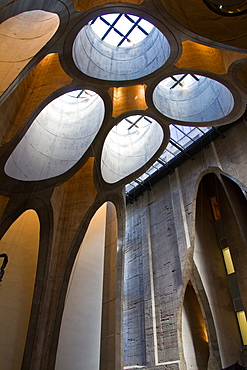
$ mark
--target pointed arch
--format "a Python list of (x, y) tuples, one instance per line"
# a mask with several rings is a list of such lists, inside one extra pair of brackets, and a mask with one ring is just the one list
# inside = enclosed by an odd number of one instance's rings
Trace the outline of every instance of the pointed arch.
[[(228, 366), (237, 359), (241, 362), (239, 354), (242, 344), (242, 340), (239, 329), (236, 312), (243, 310), (244, 303), (242, 299), (246, 294), (243, 282), (243, 257), (246, 262), (246, 257), (243, 247), (243, 239), (241, 235), (239, 224), (233, 209), (233, 203), (237, 204), (233, 194), (236, 189), (236, 184), (227, 187), (232, 191), (232, 198), (225, 185), (231, 180), (223, 182), (220, 173), (216, 174), (212, 172), (205, 175), (202, 179), (199, 185), (197, 197), (195, 228), (195, 239), (194, 260), (207, 296), (215, 325), (219, 347), (220, 355), (223, 367)], [(229, 246), (233, 253), (232, 258), (236, 260), (241, 249), (242, 266), (238, 257), (238, 265), (242, 279), (239, 280), (237, 275), (228, 272), (225, 263), (224, 252), (227, 248), (229, 256)], [(244, 215), (239, 206), (239, 196), (238, 198), (238, 206), (240, 218)], [(242, 285), (242, 298), (239, 291)]]

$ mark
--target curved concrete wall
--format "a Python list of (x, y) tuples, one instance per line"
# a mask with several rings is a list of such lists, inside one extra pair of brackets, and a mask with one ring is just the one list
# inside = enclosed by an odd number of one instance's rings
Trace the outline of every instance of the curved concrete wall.
[(133, 46), (129, 47), (115, 47), (101, 40), (88, 24), (77, 35), (74, 42), (72, 52), (74, 62), (79, 70), (89, 76), (100, 79), (118, 81), (133, 80), (147, 75), (155, 71), (165, 63), (169, 57), (170, 53), (170, 47), (168, 42), (164, 35), (155, 27), (145, 39)]
[(1, 369), (10, 370), (20, 370), (25, 346), (26, 338), (30, 317), (36, 273), (39, 245), (40, 224), (36, 212), (32, 210), (28, 210), (21, 215), (11, 226), (3, 237), (0, 244), (0, 253), (7, 253), (9, 259), (1, 285), (0, 314), (0, 365)]
[(58, 28), (60, 22), (57, 14), (39, 10), (34, 10), (32, 11), (24, 12), (8, 19), (0, 25), (0, 96), (10, 84), (38, 51), (45, 45), (54, 34)]
[(89, 225), (74, 264), (69, 283), (61, 327), (55, 369), (58, 370), (69, 370), (67, 369), (80, 370), (99, 369), (100, 355), (101, 322), (102, 310), (103, 281), (104, 263), (105, 241), (106, 215), (107, 204), (105, 203), (94, 215)]
[(97, 93), (87, 99), (85, 98), (76, 98), (69, 94), (65, 94), (54, 100), (44, 108), (34, 121), (22, 139), (11, 154), (5, 165), (5, 171), (8, 176), (19, 180), (28, 181), (41, 180), (57, 176), (67, 171), (79, 160), (89, 147), (96, 135), (103, 121), (105, 110), (102, 98)]
[(208, 122), (220, 119), (228, 115), (232, 110), (234, 106), (234, 101), (233, 96), (229, 90), (229, 89), (219, 82), (209, 78), (197, 75), (200, 79), (186, 88), (183, 88), (178, 85), (174, 88), (172, 90), (167, 82), (170, 77), (160, 82), (154, 90), (153, 95), (153, 101), (155, 106), (161, 113), (170, 118), (183, 122)]
[(147, 118), (153, 122), (145, 127), (138, 127), (140, 128), (133, 127), (129, 129), (130, 125), (127, 121), (123, 120), (113, 127), (106, 138), (102, 151), (101, 162), (101, 170), (103, 179), (109, 183), (114, 183), (120, 180), (141, 168), (147, 162), (148, 162), (157, 151), (162, 143), (164, 136), (163, 130), (159, 123), (149, 117)]

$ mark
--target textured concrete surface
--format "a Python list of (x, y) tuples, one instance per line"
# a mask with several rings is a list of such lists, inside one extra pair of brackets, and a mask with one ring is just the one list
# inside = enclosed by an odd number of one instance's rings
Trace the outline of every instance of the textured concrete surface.
[(41, 180), (60, 175), (69, 170), (85, 153), (91, 144), (98, 132), (103, 121), (105, 110), (103, 101), (95, 92), (88, 91), (86, 97), (82, 98), (76, 98), (80, 91), (73, 92), (73, 96), (69, 93), (63, 95), (55, 99), (42, 110), (32, 123), (30, 127), (11, 155), (6, 163), (5, 170), (6, 174), (11, 177), (19, 180), (28, 181)]
[[(32, 305), (25, 347), (19, 357), (23, 370), (54, 369), (61, 324), (69, 281), (76, 256), (93, 215), (106, 201), (113, 204), (107, 216), (106, 260), (103, 281), (103, 317), (100, 365), (102, 370), (138, 369), (163, 370), (186, 370), (199, 359), (196, 340), (201, 344), (203, 321), (206, 327), (208, 342), (207, 370), (217, 370), (246, 354), (245, 348), (240, 343), (219, 251), (204, 190), (213, 187), (204, 175), (215, 173), (213, 184), (218, 184), (226, 233), (229, 241), (244, 309), (247, 307), (246, 282), (246, 188), (247, 184), (246, 163), (246, 122), (242, 120), (229, 129), (224, 140), (220, 137), (198, 153), (193, 161), (187, 160), (169, 176), (163, 179), (125, 209), (124, 185), (142, 174), (152, 163), (162, 135), (168, 140), (170, 122), (188, 123), (185, 118), (194, 113), (198, 118), (192, 125), (220, 125), (238, 120), (245, 111), (247, 95), (246, 42), (246, 15), (229, 19), (212, 13), (201, 1), (191, 0), (168, 1), (164, 0), (124, 1), (85, 0), (41, 1), (5, 1), (0, 11), (2, 24), (25, 12), (44, 11), (59, 17), (59, 27), (55, 33), (7, 85), (0, 98), (0, 197), (1, 203), (0, 236), (3, 237), (14, 221), (28, 209), (36, 211), (40, 224), (39, 253)], [(128, 52), (137, 60), (132, 64), (127, 54), (115, 52), (110, 48), (101, 48), (89, 34), (84, 50), (92, 50), (92, 57), (83, 55), (79, 59), (88, 62), (88, 69), (81, 71), (75, 66), (72, 55), (72, 47), (77, 36), (88, 21), (101, 14), (121, 11), (144, 17), (160, 30), (149, 37), (149, 42), (138, 45)], [(219, 83), (234, 98), (217, 100), (217, 93), (213, 97), (214, 109), (206, 117), (212, 121), (203, 121), (203, 111), (207, 112), (213, 91), (221, 94), (220, 90), (202, 88), (200, 93), (205, 94), (196, 105), (192, 100), (179, 100), (160, 112), (154, 105), (153, 92), (162, 79), (182, 73), (195, 73)], [(66, 116), (62, 113), (66, 103), (60, 105), (53, 120), (48, 111), (56, 99), (70, 91), (83, 89), (95, 91), (104, 104), (103, 122), (93, 118), (98, 113), (98, 106), (87, 114), (81, 126), (72, 113)], [(144, 114), (159, 122), (148, 136), (137, 135), (132, 146), (125, 140), (118, 146), (113, 142), (121, 136), (115, 134), (103, 159), (110, 165), (109, 184), (104, 180), (101, 168), (101, 160), (106, 139), (125, 116)], [(4, 171), (6, 163), (27, 134), (35, 130), (35, 119), (48, 113), (49, 129), (39, 132), (47, 138), (44, 145), (35, 132), (29, 147), (38, 149), (30, 155), (26, 149), (16, 159), (20, 169), (30, 174), (29, 181), (17, 180), (15, 170), (9, 177)], [(47, 167), (38, 155), (33, 163), (34, 153), (45, 153), (49, 146), (48, 137), (55, 141), (56, 134), (61, 144), (56, 147), (56, 158), (65, 159), (66, 165), (62, 172), (55, 172), (52, 152), (48, 155), (51, 165), (46, 179), (37, 178), (35, 172), (41, 166)], [(76, 163), (70, 168), (70, 157), (64, 143), (72, 129), (72, 157)], [(89, 147), (79, 159), (82, 151), (73, 147), (75, 142)], [(229, 317), (233, 335), (227, 331), (224, 317)], [(74, 123), (78, 124), (79, 134), (86, 128), (81, 141), (74, 128)], [(167, 116), (168, 108), (177, 113), (176, 120)], [(105, 55), (98, 59), (99, 50), (119, 59), (113, 60)], [(189, 286), (193, 287), (193, 305), (187, 294)], [(186, 348), (186, 335), (191, 328), (190, 345)], [(200, 345), (203, 350), (203, 367), (206, 362), (206, 346)], [(59, 122), (65, 123), (66, 132), (59, 132)], [(7, 71), (10, 64), (6, 61), (3, 66)], [(18, 52), (18, 42), (15, 48), (8, 52)], [(195, 307), (195, 319), (190, 318)], [(158, 38), (153, 46), (153, 36)], [(146, 46), (151, 47), (151, 56)], [(26, 23), (25, 32), (30, 24)]]
[(87, 75), (100, 79), (117, 81), (134, 80), (152, 73), (164, 64), (167, 60), (170, 54), (170, 46), (166, 38), (158, 29), (154, 27), (148, 36), (142, 41), (130, 47), (115, 47), (101, 40), (94, 32), (90, 26), (85, 26), (78, 34), (73, 45), (73, 59), (78, 69)]
[[(170, 88), (175, 82), (170, 80), (170, 78), (161, 81), (154, 90), (153, 97), (154, 104), (160, 112), (170, 118), (184, 122), (208, 122), (220, 119), (228, 115), (231, 111), (234, 105), (233, 97), (230, 91), (222, 84), (217, 81), (199, 75), (195, 75), (199, 77), (199, 81), (195, 81), (190, 85), (186, 86), (185, 79), (181, 81), (182, 86), (177, 85), (176, 87)], [(167, 80), (172, 82), (167, 84)], [(176, 78), (179, 79), (181, 75)]]
[[(0, 96), (20, 72), (43, 46), (49, 41), (56, 31), (59, 25), (59, 18), (57, 14), (38, 10), (31, 11), (22, 13), (7, 20), (0, 25), (0, 78), (1, 82), (0, 87)], [(28, 29), (26, 26), (27, 22), (29, 25)]]
[[(219, 369), (223, 366), (228, 366), (238, 358), (242, 361), (237, 348), (241, 348), (241, 340), (234, 312), (221, 252), (217, 240), (208, 198), (201, 199), (197, 192), (202, 175), (213, 172), (217, 175), (227, 173), (233, 181), (238, 181), (246, 191), (247, 179), (246, 172), (241, 170), (246, 156), (241, 147), (245, 141), (243, 134), (246, 130), (246, 123), (242, 122), (226, 135), (225, 139), (219, 138), (208, 148), (199, 153), (193, 162), (193, 176), (191, 172), (191, 161), (189, 160), (179, 167), (175, 174), (165, 178), (154, 186), (134, 203), (127, 205), (125, 266), (124, 325), (124, 365), (131, 369), (138, 364), (148, 369), (160, 362), (160, 369), (166, 361), (174, 362), (180, 358), (180, 365), (182, 369), (182, 358), (179, 354), (183, 346), (187, 343), (186, 337), (182, 337), (182, 314), (183, 296), (187, 284), (190, 279), (198, 297), (209, 340), (209, 350), (208, 369)], [(246, 204), (246, 199), (241, 203), (228, 197), (220, 184), (215, 190), (222, 199), (224, 206), (226, 229), (240, 281), (244, 268), (246, 251), (241, 245), (246, 245), (246, 237), (238, 230), (241, 217), (236, 219), (233, 213), (240, 208), (244, 211)], [(233, 167), (227, 153), (232, 153), (235, 159)], [(239, 145), (232, 144), (236, 139)], [(210, 188), (205, 184), (203, 189)], [(244, 301), (245, 294), (241, 293)], [(242, 262), (238, 259), (242, 255)], [(215, 346), (215, 341), (219, 347)]]
[(165, 135), (159, 123), (150, 117), (146, 117), (152, 122), (144, 121), (145, 125), (140, 123), (130, 129), (128, 128), (132, 125), (124, 120), (115, 125), (106, 137), (102, 151), (101, 164), (101, 170), (103, 179), (109, 183), (114, 183), (120, 181), (125, 177), (138, 170), (147, 163), (158, 150), (165, 139)]

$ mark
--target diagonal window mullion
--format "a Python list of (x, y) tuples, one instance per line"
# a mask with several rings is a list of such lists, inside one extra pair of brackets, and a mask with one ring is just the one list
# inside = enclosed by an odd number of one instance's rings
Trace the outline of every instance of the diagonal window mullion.
[(139, 25), (137, 25), (137, 28), (141, 30), (146, 36), (149, 34), (146, 30)]
[(177, 82), (173, 85), (169, 88), (172, 89), (177, 86), (177, 85), (181, 83), (181, 82), (187, 75), (188, 74), (184, 74), (181, 78), (177, 80), (176, 78), (176, 80)]
[(125, 18), (129, 20), (131, 23), (135, 23), (135, 22), (128, 14), (124, 14)]
[(137, 26), (138, 24), (141, 20), (141, 18), (139, 18), (133, 25), (126, 34), (120, 42), (119, 42), (117, 46), (119, 47), (127, 38), (128, 40), (128, 37), (131, 33)]
[[(146, 36), (149, 34), (143, 27), (138, 24), (135, 26), (142, 31)], [(126, 19), (127, 19), (132, 23), (137, 23), (127, 14), (125, 14)], [(138, 22), (139, 24), (139, 19)]]
[[(107, 21), (104, 17), (100, 16), (100, 20), (106, 24), (106, 25), (111, 27), (111, 23)], [(96, 20), (98, 18), (94, 18), (96, 19), (90, 23), (93, 24)]]
[(144, 116), (140, 116), (135, 122), (131, 122), (131, 126), (127, 129), (129, 130), (137, 124), (143, 117)]
[(104, 40), (108, 34), (109, 34), (112, 29), (114, 29), (114, 27), (119, 20), (122, 16), (124, 14), (119, 14), (112, 24), (111, 24), (109, 28), (106, 32), (101, 39)]
[[(182, 136), (185, 136), (189, 139), (194, 142), (195, 140), (189, 136), (190, 135), (186, 133), (182, 130), (176, 125), (173, 124), (174, 127), (184, 135)], [(191, 129), (190, 133), (192, 131)]]

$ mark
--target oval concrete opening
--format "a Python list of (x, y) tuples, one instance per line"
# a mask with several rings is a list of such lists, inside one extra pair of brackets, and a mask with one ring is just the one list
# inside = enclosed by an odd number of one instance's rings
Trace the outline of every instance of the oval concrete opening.
[(153, 102), (156, 108), (164, 115), (172, 119), (184, 122), (196, 122), (200, 123), (204, 122), (208, 122), (220, 119), (228, 115), (232, 110), (234, 106), (234, 102), (233, 95), (226, 86), (215, 80), (204, 76), (192, 74), (180, 74), (166, 78), (159, 83), (154, 90), (153, 95)]
[(103, 121), (105, 110), (104, 103), (101, 97), (97, 94), (89, 90), (78, 90), (63, 95), (55, 99), (44, 108), (36, 118), (22, 139), (16, 147), (8, 159), (5, 166), (5, 173), (9, 176), (18, 180), (29, 181), (42, 180), (60, 175), (69, 170), (83, 155), (89, 147), (96, 135)]
[[(140, 23), (145, 19), (127, 14), (116, 14), (115, 13), (99, 17), (83, 27), (77, 35), (73, 44), (72, 53), (73, 59), (75, 64), (80, 71), (93, 78), (115, 81), (133, 80), (147, 75), (153, 72), (162, 66), (168, 60), (170, 53), (170, 46), (165, 36), (154, 26), (147, 28)], [(94, 25), (101, 17), (106, 21), (101, 24), (106, 26), (105, 33), (99, 33)], [(141, 42), (134, 34), (141, 33), (146, 37), (142, 37)], [(115, 16), (115, 21), (110, 22), (107, 16)], [(130, 29), (126, 29), (125, 22), (130, 21)], [(111, 39), (110, 35), (111, 31), (113, 34)], [(132, 37), (138, 42), (132, 41)], [(117, 43), (113, 40), (117, 38)]]
[(160, 147), (164, 138), (164, 133), (162, 128), (159, 123), (150, 117), (138, 115), (134, 115), (126, 118), (113, 127), (106, 138), (103, 147), (101, 159), (101, 172), (104, 180), (109, 183), (114, 183), (119, 181), (134, 172), (138, 170), (150, 160)]

